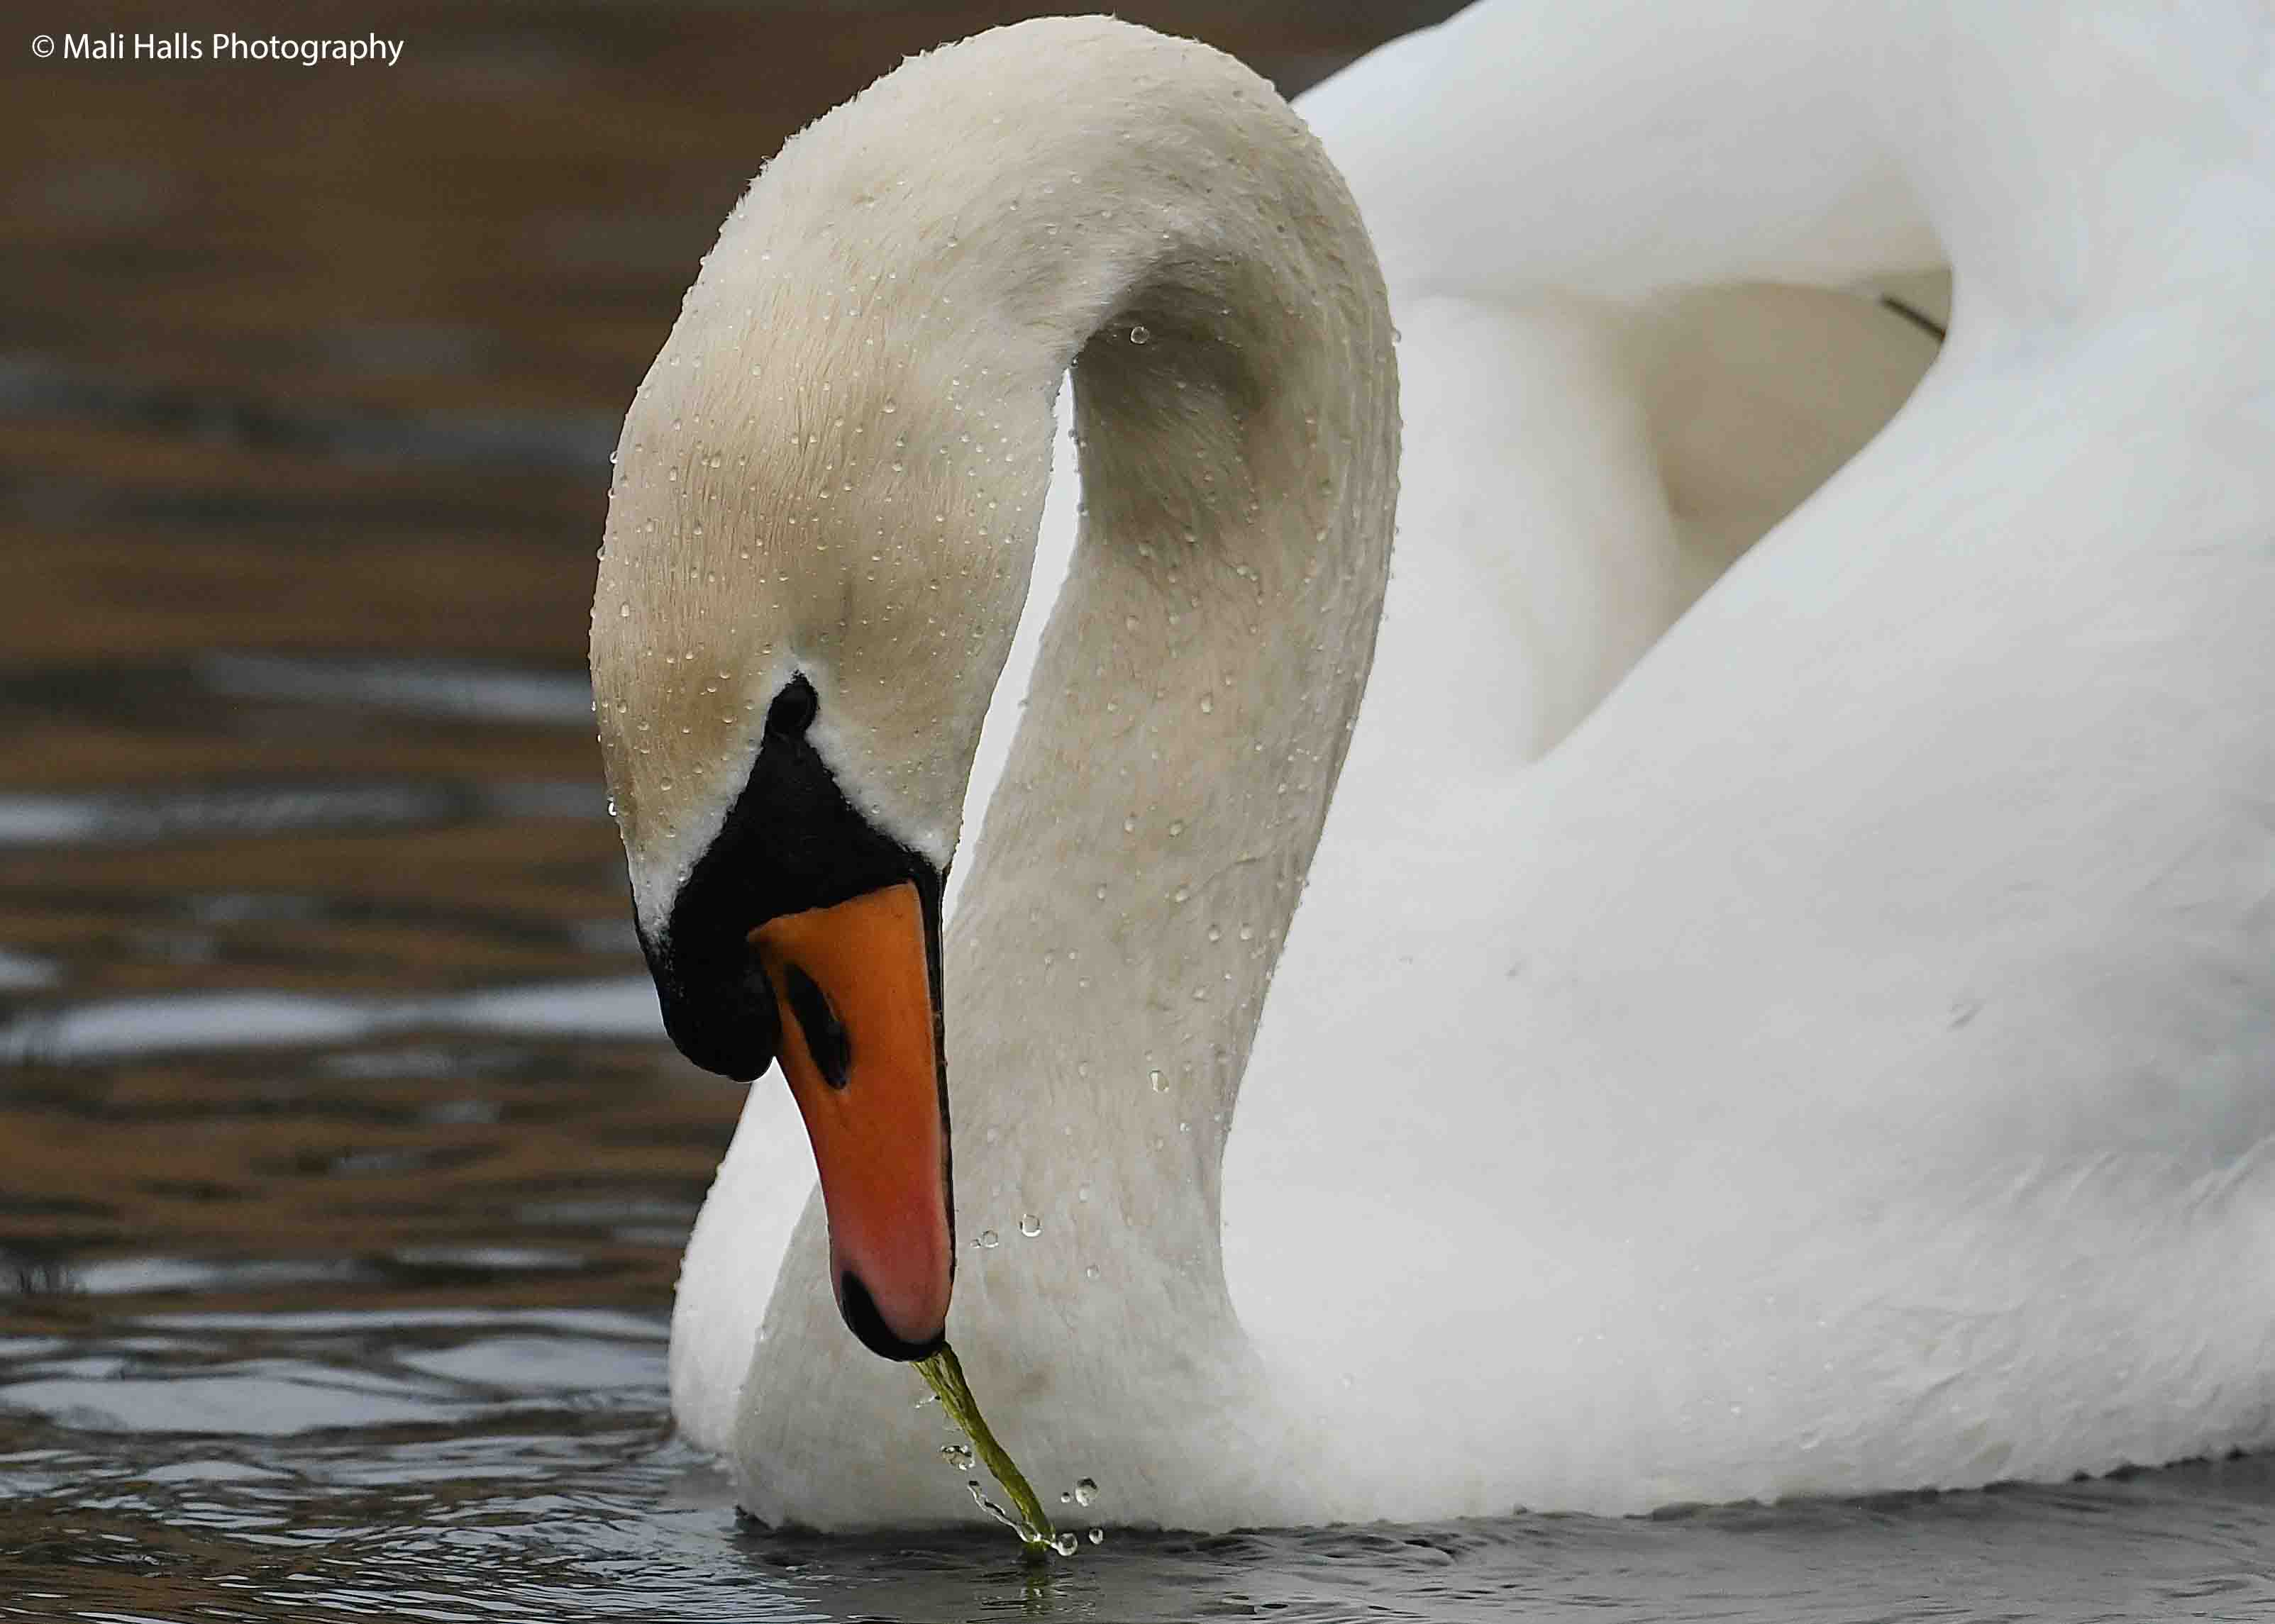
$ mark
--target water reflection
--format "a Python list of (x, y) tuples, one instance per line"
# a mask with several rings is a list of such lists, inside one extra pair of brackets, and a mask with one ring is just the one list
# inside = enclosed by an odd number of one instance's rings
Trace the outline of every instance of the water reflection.
[(194, 668), (199, 682), (211, 692), (231, 698), (355, 706), (374, 711), (486, 721), (583, 727), (590, 718), (590, 687), (583, 671), (540, 671), (465, 661), (385, 659), (314, 659), (241, 653), (215, 653), (200, 657)]
[[(652, 986), (644, 977), (621, 977), (591, 981), (493, 989), (442, 998), (348, 999), (253, 992), (201, 996), (94, 1001), (0, 1024), (0, 1062), (69, 1063), (171, 1051), (276, 1047), (361, 1042), (395, 1031), (438, 1030), (573, 1038), (654, 1039), (662, 1036)], [(334, 1076), (357, 1063), (349, 1057), (329, 1066)]]
[[(1122, 1532), (1039, 1575), (1001, 1538), (823, 1540), (740, 1523), (726, 1482), (669, 1434), (664, 1326), (679, 1252), (740, 1100), (668, 1053), (627, 923), (621, 855), (599, 790), (581, 651), (614, 427), (729, 203), (786, 133), (910, 51), (995, 19), (972, 8), (411, 8), (375, 0), (353, 22), (412, 42), (383, 84), (317, 73), (73, 75), (0, 52), (19, 127), (0, 389), (0, 1620), (516, 1621), (991, 1618), (1391, 1620), (2235, 1616), (2274, 1603), (2275, 1484), (2250, 1461), (2061, 1489), (1612, 1523), (1570, 1518), (1198, 1539)], [(1293, 89), (1450, 5), (1220, 7), (1218, 35)]]
[[(603, 460), (615, 443), (617, 418), (602, 408), (569, 414), (483, 411), (393, 411), (271, 401), (253, 394), (146, 382), (72, 368), (47, 358), (19, 354), (0, 359), (0, 416), (94, 419), (109, 425), (236, 449), (389, 463), (584, 472)], [(375, 354), (368, 335), (351, 329), (330, 335), (333, 347), (351, 360)], [(435, 349), (422, 354), (398, 343), (389, 349), (387, 372), (439, 357)]]
[(564, 1324), (481, 1337), (476, 1326), (431, 1327), (432, 1350), (406, 1353), (386, 1375), (324, 1373), (321, 1342), (275, 1381), (275, 1413), (313, 1424), (289, 1434), (239, 1409), (215, 1409), (204, 1432), (162, 1439), (137, 1467), (52, 1439), (0, 1457), (1, 1526), (29, 1583), (0, 1615), (26, 1617), (60, 1577), (78, 1604), (135, 1610), (195, 1605), (199, 1617), (615, 1620), (1268, 1617), (1313, 1620), (1594, 1618), (2239, 1617), (2271, 1598), (2262, 1552), (2235, 1523), (2241, 1512), (2265, 1513), (2271, 1485), (2250, 1468), (2199, 1469), (2139, 1483), (1626, 1523), (1573, 1519), (1202, 1538), (1128, 1534), (1038, 1573), (998, 1539), (811, 1538), (737, 1525), (718, 1477), (650, 1425), (660, 1366), (637, 1337)]
[(0, 848), (155, 844), (171, 840), (226, 838), (302, 831), (343, 832), (475, 822), (490, 817), (591, 817), (593, 789), (587, 782), (485, 783), (425, 782), (217, 786), (139, 794), (0, 795)]

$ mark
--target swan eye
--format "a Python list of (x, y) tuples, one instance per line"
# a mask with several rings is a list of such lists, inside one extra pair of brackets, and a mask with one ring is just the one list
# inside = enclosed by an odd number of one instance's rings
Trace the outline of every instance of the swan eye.
[(766, 722), (767, 734), (795, 737), (803, 735), (813, 721), (818, 711), (818, 697), (809, 680), (801, 672), (785, 684), (770, 706)]
[(802, 969), (793, 963), (783, 965), (785, 995), (804, 1036), (809, 1054), (825, 1082), (833, 1089), (843, 1090), (848, 1085), (850, 1064), (850, 1039), (820, 988)]

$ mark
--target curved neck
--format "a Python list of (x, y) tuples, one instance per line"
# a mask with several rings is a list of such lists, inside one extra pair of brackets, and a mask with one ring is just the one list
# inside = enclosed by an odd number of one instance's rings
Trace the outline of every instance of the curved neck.
[[(1357, 208), (1316, 140), (1268, 85), (1221, 53), (1103, 19), (1031, 20), (916, 59), (791, 141), (732, 215), (627, 419), (594, 617), (593, 669), (611, 781), (646, 914), (723, 819), (772, 695), (794, 668), (821, 694), (812, 742), (864, 816), (908, 845), (944, 853), (1031, 566), (1060, 381), (1073, 368), (1087, 501), (1074, 573), (1050, 622), (1005, 776), (975, 842), (942, 966), (958, 1230), (968, 1243), (994, 1229), (1000, 1247), (959, 1273), (956, 1338), (971, 1359), (1000, 1284), (1009, 1327), (1039, 1310), (1228, 1326), (1217, 1229), (1220, 1152), (1269, 977), (1316, 842), (1371, 662), (1395, 503), (1396, 389), (1388, 304)], [(768, 1312), (835, 1320), (818, 1268)], [(1019, 1235), (1026, 1212), (1047, 1226), (1042, 1244)], [(628, 701), (679, 725), (650, 730)], [(1115, 1291), (1083, 1292), (1089, 1266)]]
[(1220, 1290), (1216, 1229), (1221, 1152), (1270, 975), (1316, 844), (1367, 674), (1387, 578), (1395, 495), (1396, 391), (1389, 311), (1357, 210), (1316, 143), (1279, 99), (1226, 59), (1183, 49), (1224, 68), (1173, 104), (1129, 102), (1127, 129), (1089, 138), (1113, 162), (1039, 206), (1029, 230), (1093, 232), (1062, 285), (1087, 327), (1046, 365), (1072, 363), (1085, 506), (1071, 576), (1046, 630), (1022, 722), (977, 843), (947, 948), (946, 982), (960, 1227), (967, 1237), (993, 1227), (1012, 1246), (1022, 1212), (1085, 1229), (1119, 1258), (1149, 1250)]

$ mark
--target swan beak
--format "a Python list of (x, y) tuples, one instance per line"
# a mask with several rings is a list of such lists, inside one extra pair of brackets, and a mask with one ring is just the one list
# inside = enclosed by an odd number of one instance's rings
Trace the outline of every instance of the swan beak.
[(841, 1314), (853, 1334), (874, 1353), (896, 1361), (923, 1358), (943, 1345), (953, 1279), (954, 1243), (946, 1095), (941, 1057), (935, 949), (916, 886), (903, 880), (835, 904), (777, 917), (749, 934), (780, 1007), (782, 1034), (779, 1060), (810, 1136), (828, 1217), (832, 1278)]

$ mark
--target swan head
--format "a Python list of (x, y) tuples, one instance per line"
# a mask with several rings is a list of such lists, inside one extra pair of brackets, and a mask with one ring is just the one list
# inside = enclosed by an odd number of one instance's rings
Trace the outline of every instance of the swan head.
[[(941, 994), (941, 895), (981, 725), (1024, 599), (1048, 467), (1057, 374), (1016, 306), (963, 293), (951, 236), (903, 174), (867, 173), (865, 148), (834, 140), (828, 118), (796, 139), (731, 216), (627, 417), (619, 447), (592, 625), (593, 695), (612, 804), (627, 852), (639, 930), (671, 1039), (697, 1065), (745, 1081), (779, 1065), (809, 1129), (829, 1220), (832, 1277), (845, 1322), (869, 1348), (892, 1358), (919, 1358), (942, 1341), (955, 1255)], [(839, 222), (876, 219), (875, 236), (851, 242)], [(863, 210), (882, 187), (894, 207)]]
[[(743, 1079), (780, 1064), (813, 1142), (842, 1317), (868, 1348), (895, 1358), (922, 1356), (943, 1340), (955, 1258), (941, 989), (941, 898), (985, 717), (1025, 601), (1050, 467), (1059, 382), (1073, 369), (1089, 512), (1076, 547), (1088, 588), (1060, 601), (1044, 642), (1192, 734), (1193, 762), (1258, 753), (1200, 639), (1271, 661), (1289, 702), (1272, 724), (1335, 740), (1298, 797), (1271, 800), (1273, 837), (1310, 848), (1363, 676), (1387, 569), (1396, 429), (1388, 312), (1361, 223), (1320, 148), (1269, 86), (1216, 51), (1104, 19), (1030, 20), (911, 60), (790, 140), (730, 215), (628, 413), (617, 454), (592, 625), (594, 702), (642, 939), (672, 1039), (698, 1064)], [(1062, 791), (1101, 772), (1108, 735), (1142, 753), (1148, 734), (1076, 699), (1070, 667), (1024, 730), (1034, 780)], [(1061, 817), (1049, 839), (1086, 854), (1085, 821)], [(1352, 568), (1318, 569), (1330, 535), (1355, 552)], [(1261, 624), (1251, 606), (1275, 593), (1281, 613)]]

